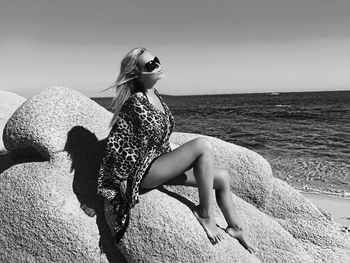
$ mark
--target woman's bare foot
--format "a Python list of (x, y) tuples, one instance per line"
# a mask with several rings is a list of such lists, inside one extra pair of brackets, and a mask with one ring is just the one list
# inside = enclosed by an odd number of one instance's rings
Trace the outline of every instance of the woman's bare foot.
[(197, 219), (204, 229), (209, 239), (212, 243), (213, 244), (217, 244), (223, 237), (219, 232), (217, 225), (216, 227), (216, 222), (214, 218), (214, 216), (204, 217), (201, 216), (200, 213), (199, 207), (198, 206), (193, 209), (193, 213), (194, 215)]
[(231, 236), (237, 239), (241, 245), (251, 253), (257, 252), (258, 250), (258, 249), (249, 244), (250, 243), (246, 241), (246, 237), (245, 237), (243, 232), (242, 229), (236, 229), (230, 226), (226, 228), (226, 232)]

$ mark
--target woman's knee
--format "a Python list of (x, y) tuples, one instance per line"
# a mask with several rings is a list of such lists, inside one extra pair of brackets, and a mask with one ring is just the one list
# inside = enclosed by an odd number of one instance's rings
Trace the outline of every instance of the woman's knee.
[(214, 188), (219, 189), (230, 188), (230, 183), (231, 179), (229, 174), (226, 170), (219, 168), (218, 167), (215, 171)]
[(199, 155), (206, 154), (213, 154), (214, 150), (213, 146), (210, 141), (206, 138), (202, 137), (200, 137), (193, 140), (193, 141), (196, 150)]

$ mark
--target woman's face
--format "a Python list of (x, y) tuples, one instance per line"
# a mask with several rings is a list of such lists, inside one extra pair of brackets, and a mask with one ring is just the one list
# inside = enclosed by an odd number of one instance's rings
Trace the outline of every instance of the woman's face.
[[(145, 82), (151, 81), (152, 82), (158, 81), (158, 80), (163, 78), (163, 71), (159, 61), (157, 61), (153, 55), (146, 51), (147, 52), (142, 53), (138, 58), (138, 64), (142, 72), (142, 75), (141, 80)], [(148, 66), (145, 64), (149, 63)], [(148, 70), (152, 69), (151, 70), (151, 71)]]

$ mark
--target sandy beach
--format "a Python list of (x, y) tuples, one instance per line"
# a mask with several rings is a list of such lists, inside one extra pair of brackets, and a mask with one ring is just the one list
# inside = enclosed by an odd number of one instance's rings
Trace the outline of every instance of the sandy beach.
[(327, 195), (315, 193), (305, 192), (301, 192), (303, 196), (307, 198), (314, 204), (318, 207), (332, 214), (335, 221), (343, 225), (349, 226), (350, 228), (350, 198), (347, 198)]

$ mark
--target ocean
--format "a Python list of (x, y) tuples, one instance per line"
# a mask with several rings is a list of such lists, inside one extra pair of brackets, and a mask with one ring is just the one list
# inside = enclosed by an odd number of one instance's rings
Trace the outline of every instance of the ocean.
[[(287, 182), (297, 189), (309, 192), (315, 192), (341, 196), (350, 197), (350, 91), (335, 91), (329, 92), (269, 93), (181, 96), (162, 95), (174, 115), (176, 125), (174, 131), (203, 134), (216, 137), (221, 139), (250, 149), (258, 153), (268, 160), (275, 176)], [(91, 98), (110, 111), (109, 107), (112, 98)]]

